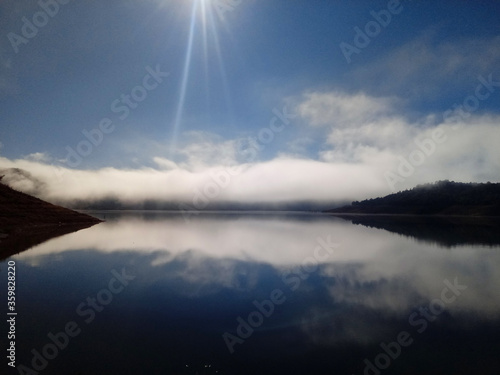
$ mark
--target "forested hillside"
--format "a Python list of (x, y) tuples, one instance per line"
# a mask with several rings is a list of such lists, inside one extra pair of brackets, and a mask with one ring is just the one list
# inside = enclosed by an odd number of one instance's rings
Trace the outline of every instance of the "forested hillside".
[(334, 213), (358, 213), (381, 214), (398, 214), (461, 215), (492, 216), (500, 216), (500, 183), (461, 183), (446, 180), (424, 185), (419, 185), (415, 188), (388, 195), (384, 197), (352, 202), (351, 206), (347, 206), (327, 211)]

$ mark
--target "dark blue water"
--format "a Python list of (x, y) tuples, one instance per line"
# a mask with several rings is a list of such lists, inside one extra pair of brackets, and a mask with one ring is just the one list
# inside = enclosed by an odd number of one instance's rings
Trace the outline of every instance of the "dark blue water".
[[(309, 215), (197, 215), (186, 221), (182, 215), (133, 213), (118, 215), (106, 213), (107, 222), (75, 233), (54, 239), (9, 259), (15, 261), (17, 274), (16, 363), (18, 371), (2, 364), (5, 373), (74, 374), (430, 374), (498, 374), (500, 346), (500, 247), (469, 244), (443, 247), (438, 243), (358, 225), (337, 218)], [(7, 261), (0, 266), (4, 280)]]

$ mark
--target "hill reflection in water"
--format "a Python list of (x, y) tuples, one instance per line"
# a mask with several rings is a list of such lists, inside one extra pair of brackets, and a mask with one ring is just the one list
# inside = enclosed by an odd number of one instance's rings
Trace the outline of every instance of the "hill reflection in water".
[(480, 245), (495, 246), (500, 245), (500, 218), (492, 217), (469, 217), (447, 216), (380, 215), (379, 215), (334, 215), (350, 221), (354, 224), (359, 224), (368, 227), (382, 229), (426, 242), (433, 243), (446, 247), (451, 247), (459, 245)]

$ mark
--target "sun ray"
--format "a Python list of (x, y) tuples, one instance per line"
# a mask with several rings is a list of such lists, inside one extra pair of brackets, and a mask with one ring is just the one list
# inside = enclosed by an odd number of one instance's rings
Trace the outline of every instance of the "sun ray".
[(186, 95), (187, 86), (189, 79), (189, 72), (191, 61), (193, 45), (194, 33), (196, 21), (196, 16), (198, 1), (194, 1), (191, 14), (191, 18), (189, 34), (186, 53), (182, 75), (181, 86), (178, 105), (177, 106), (173, 132), (172, 137), (170, 150), (171, 154), (175, 153), (177, 145), (177, 141), (178, 133), (182, 120), (182, 116), (184, 111), (184, 106)]
[(203, 47), (204, 69), (205, 87), (206, 103), (208, 108), (209, 100), (209, 68), (208, 63), (209, 59), (208, 54), (208, 37), (207, 28), (208, 30), (207, 23), (207, 1), (201, 1), (200, 6), (201, 15), (202, 29)]
[(196, 36), (200, 34), (203, 64), (205, 102), (208, 110), (210, 105), (211, 80), (210, 73), (212, 64), (215, 64), (218, 71), (218, 77), (222, 85), (222, 95), (228, 116), (231, 116), (231, 98), (224, 59), (219, 36), (218, 23), (214, 15), (213, 4), (208, 0), (193, 0), (192, 5), (189, 32), (178, 100), (173, 127), (170, 145), (170, 154), (172, 158), (175, 155), (179, 134), (182, 127), (183, 118), (190, 75), (190, 71), (193, 67), (194, 63), (193, 58), (193, 50), (196, 40)]
[(221, 50), (219, 38), (217, 30), (215, 26), (216, 24), (213, 13), (210, 9), (208, 12), (209, 21), (208, 23), (212, 34), (214, 39), (215, 51), (220, 74), (222, 80), (224, 91), (224, 97), (226, 102), (226, 106), (228, 110), (231, 108), (230, 99), (229, 85), (228, 84), (226, 71)]

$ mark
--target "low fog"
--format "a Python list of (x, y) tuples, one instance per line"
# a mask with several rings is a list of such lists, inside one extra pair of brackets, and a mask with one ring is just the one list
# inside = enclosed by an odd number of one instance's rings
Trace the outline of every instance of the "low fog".
[(194, 209), (202, 209), (216, 202), (271, 203), (294, 202), (319, 202), (325, 205), (382, 196), (424, 183), (446, 179), (465, 182), (478, 182), (497, 181), (500, 168), (500, 150), (497, 145), (499, 116), (452, 111), (411, 120), (402, 114), (401, 103), (392, 98), (373, 98), (362, 93), (351, 95), (335, 92), (317, 92), (304, 94), (295, 100), (296, 126), (320, 129), (324, 135), (321, 148), (314, 156), (296, 149), (282, 150), (269, 160), (258, 160), (258, 156), (243, 160), (237, 141), (214, 137), (208, 140), (201, 138), (177, 151), (176, 156), (185, 156), (174, 161), (161, 154), (152, 156), (150, 166), (122, 169), (111, 167), (97, 169), (69, 168), (63, 160), (57, 160), (42, 152), (14, 160), (0, 156), (0, 169), (5, 176), (2, 181), (17, 189), (50, 201), (69, 204), (77, 200), (90, 202), (111, 198), (124, 202), (138, 202), (149, 200), (168, 202), (182, 202)]

